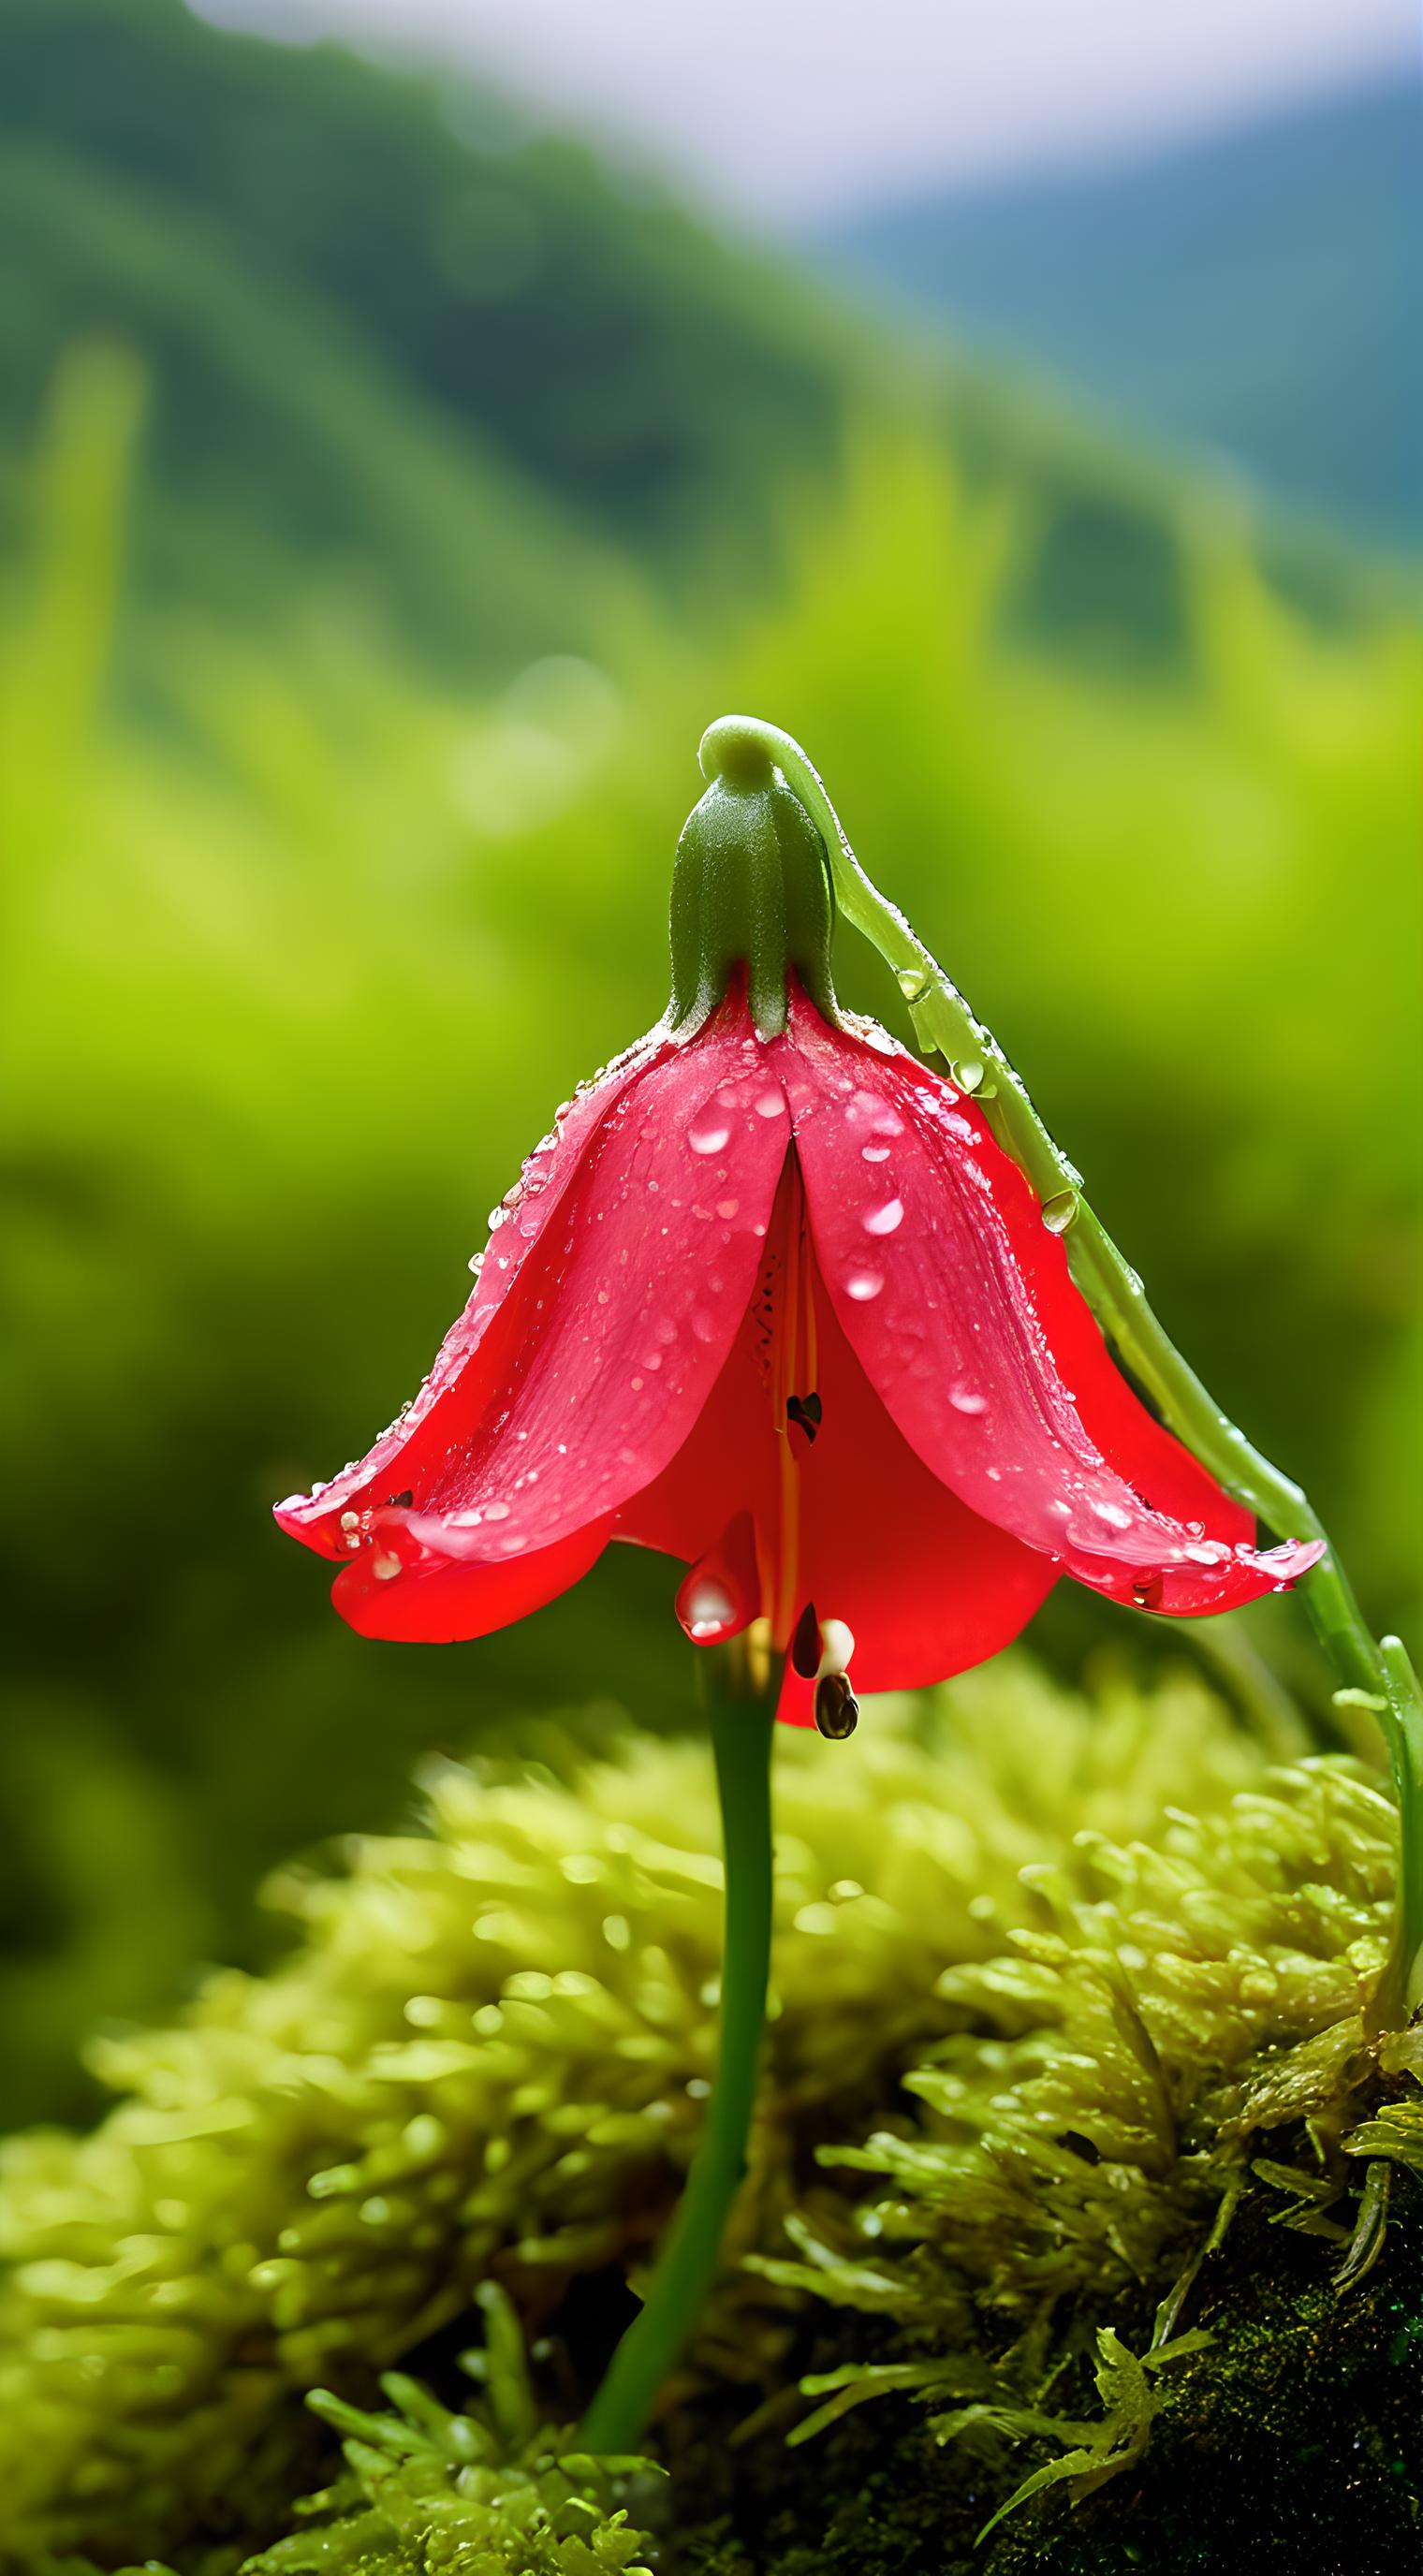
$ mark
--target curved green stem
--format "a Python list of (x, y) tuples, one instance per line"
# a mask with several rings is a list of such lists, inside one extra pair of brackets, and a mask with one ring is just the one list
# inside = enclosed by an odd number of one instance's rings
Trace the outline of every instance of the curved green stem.
[(746, 2165), (746, 2144), (755, 2097), (769, 1967), (772, 1914), (770, 1754), (781, 1659), (772, 1657), (770, 1674), (753, 1676), (742, 1639), (703, 1652), (725, 1855), (725, 1916), (719, 2060), (715, 2085), (688, 2179), (656, 2264), (645, 2305), (620, 2342), (581, 2429), (581, 2446), (601, 2455), (633, 2451), (659, 2393), (695, 2322), (718, 2265), (725, 2225)]
[(732, 748), (753, 737), (797, 793), (825, 839), (838, 908), (872, 943), (896, 975), (921, 1046), (946, 1058), (954, 1080), (981, 1103), (993, 1135), (1018, 1164), (1064, 1235), (1071, 1274), (1126, 1367), (1155, 1403), (1166, 1423), (1220, 1482), (1278, 1537), (1322, 1541), (1325, 1553), (1297, 1586), (1340, 1691), (1375, 1715), (1387, 1749), (1399, 1805), (1401, 1844), (1399, 1889), (1392, 1949), (1372, 2006), (1376, 2023), (1387, 2028), (1423, 2000), (1423, 1694), (1398, 1640), (1374, 1640), (1321, 1522), (1299, 1487), (1261, 1455), (1218, 1406), (1174, 1346), (1145, 1298), (1143, 1286), (1084, 1198), (1082, 1177), (1056, 1147), (1015, 1070), (900, 912), (872, 883), (854, 853), (819, 774), (794, 738), (759, 719), (731, 716), (709, 727), (699, 753), (704, 774), (713, 775)]

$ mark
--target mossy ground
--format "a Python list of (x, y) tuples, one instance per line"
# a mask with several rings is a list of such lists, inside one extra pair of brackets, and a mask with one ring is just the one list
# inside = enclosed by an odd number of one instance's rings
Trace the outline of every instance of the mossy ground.
[[(884, 2399), (882, 2416), (852, 2415), (817, 2447), (758, 2446), (749, 2458), (705, 2447), (688, 2459), (674, 2488), (680, 2520), (669, 2567), (678, 2576), (1030, 2576), (1221, 2576), (1237, 2567), (1256, 2576), (1387, 2576), (1416, 2565), (1423, 2545), (1423, 2216), (1410, 2189), (1391, 2221), (1386, 2261), (1355, 2291), (1341, 2298), (1317, 2242), (1271, 2227), (1263, 2214), (1246, 2217), (1214, 2265), (1196, 2312), (1213, 2339), (1172, 2384), (1137, 2468), (1076, 2505), (1050, 2490), (979, 2541), (981, 2529), (1017, 2481), (1019, 2467), (1002, 2450), (973, 2461), (937, 2445), (907, 2399)], [(1090, 2407), (1090, 2372), (1079, 2362), (1077, 2396)]]
[[(1089, 1700), (1010, 1660), (927, 1709), (872, 1709), (852, 1747), (778, 1746), (778, 1937), (763, 2098), (724, 2280), (652, 2442), (670, 2478), (583, 2492), (548, 2425), (574, 2422), (686, 2170), (713, 2061), (719, 1893), (705, 1747), (638, 1741), (595, 1761), (550, 1729), (531, 1768), (441, 1763), (427, 1775), (427, 1829), (359, 1844), (339, 1872), (288, 1872), (277, 1892), (300, 1926), (291, 1955), (264, 1979), (215, 1974), (175, 2029), (108, 2036), (94, 2061), (123, 2098), (89, 2140), (41, 2133), (6, 2150), (0, 2232), (12, 2263), (0, 2316), (0, 2535), (22, 2576), (157, 2563), (188, 2576), (230, 2576), (264, 2550), (287, 2576), (582, 2576), (655, 2562), (669, 2576), (898, 2576), (1254, 2567), (1410, 2565), (1422, 2534), (1423, 2266), (1411, 2168), (1423, 2158), (1423, 2106), (1412, 2034), (1371, 2048), (1360, 2013), (1383, 1952), (1393, 1872), (1393, 1813), (1372, 1775), (1348, 1758), (1277, 1761), (1189, 1676), (1141, 1690), (1107, 1672)], [(494, 2280), (506, 2286), (532, 2339), (537, 2408), (511, 2433), (460, 2367)], [(1380, 2260), (1350, 2288), (1337, 2280), (1362, 2201), (1389, 2174), (1393, 2209)], [(1160, 2301), (1180, 2288), (1159, 2367), (1150, 2349)], [(977, 2539), (1030, 2474), (1049, 2482)]]

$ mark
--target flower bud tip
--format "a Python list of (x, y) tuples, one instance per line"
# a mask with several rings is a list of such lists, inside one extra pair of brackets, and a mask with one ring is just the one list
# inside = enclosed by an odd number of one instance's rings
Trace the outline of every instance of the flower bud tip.
[(700, 741), (698, 757), (702, 775), (710, 782), (722, 776), (733, 786), (747, 787), (768, 784), (774, 766), (773, 729), (757, 718), (731, 714), (714, 720)]

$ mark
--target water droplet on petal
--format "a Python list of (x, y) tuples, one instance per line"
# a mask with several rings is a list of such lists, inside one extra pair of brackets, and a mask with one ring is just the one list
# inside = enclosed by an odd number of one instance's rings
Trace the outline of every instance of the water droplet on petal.
[(869, 1302), (879, 1295), (884, 1285), (883, 1275), (871, 1269), (856, 1269), (846, 1274), (843, 1283), (846, 1295), (856, 1302)]
[(868, 1143), (861, 1148), (862, 1159), (871, 1164), (880, 1164), (889, 1158), (889, 1147), (881, 1143)]
[(1106, 1525), (1119, 1531), (1127, 1531), (1132, 1525), (1132, 1513), (1114, 1502), (1093, 1502), (1091, 1507), (1096, 1517)]
[(383, 1552), (373, 1556), (371, 1560), (371, 1570), (375, 1578), (380, 1581), (388, 1581), (399, 1575), (402, 1570), (402, 1562), (399, 1556), (393, 1553)]
[(957, 1387), (950, 1390), (949, 1400), (952, 1407), (962, 1415), (970, 1417), (982, 1416), (988, 1409), (987, 1397), (974, 1390), (964, 1387)]
[(755, 1101), (755, 1109), (758, 1116), (768, 1120), (782, 1115), (787, 1107), (785, 1096), (779, 1088), (771, 1088), (762, 1092)]
[(904, 1215), (903, 1203), (896, 1197), (877, 1208), (866, 1212), (861, 1220), (866, 1232), (878, 1237), (886, 1236), (894, 1232), (902, 1222)]
[(692, 1151), (702, 1156), (709, 1156), (722, 1152), (729, 1140), (731, 1129), (724, 1123), (713, 1121), (703, 1124), (694, 1124), (688, 1134), (688, 1142)]
[(484, 1508), (484, 1516), (487, 1521), (501, 1521), (509, 1517), (510, 1507), (506, 1501), (495, 1500), (488, 1503)]
[(716, 1202), (716, 1215), (725, 1222), (729, 1222), (735, 1218), (739, 1210), (739, 1201), (734, 1198), (726, 1198)]
[(725, 1632), (735, 1616), (735, 1606), (727, 1590), (712, 1578), (706, 1577), (695, 1583), (685, 1596), (681, 1606), (688, 1633), (696, 1642), (710, 1642)]

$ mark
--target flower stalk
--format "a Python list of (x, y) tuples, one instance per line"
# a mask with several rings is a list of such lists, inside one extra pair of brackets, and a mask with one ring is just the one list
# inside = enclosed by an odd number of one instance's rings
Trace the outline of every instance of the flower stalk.
[(879, 892), (857, 858), (819, 774), (795, 738), (760, 719), (729, 715), (707, 728), (698, 757), (709, 780), (744, 762), (755, 743), (807, 808), (825, 843), (838, 910), (876, 949), (900, 983), (921, 1050), (944, 1057), (958, 1086), (980, 1103), (993, 1134), (1027, 1177), (1053, 1230), (1063, 1233), (1071, 1274), (1123, 1364), (1153, 1400), (1166, 1423), (1215, 1477), (1271, 1530), (1322, 1543), (1324, 1553), (1297, 1586), (1334, 1679), (1336, 1701), (1370, 1709), (1384, 1738), (1399, 1808), (1401, 1866), (1391, 1951), (1371, 2005), (1376, 2030), (1397, 2026), (1423, 1999), (1423, 1692), (1400, 1639), (1373, 1637), (1326, 1531), (1301, 1489), (1258, 1451), (1220, 1408), (1172, 1342), (1148, 1303), (1141, 1282), (1085, 1199), (1082, 1177), (1055, 1145), (1016, 1071), (897, 907)]
[(581, 2428), (581, 2446), (604, 2457), (632, 2450), (691, 2331), (717, 2270), (727, 2219), (746, 2168), (746, 2144), (755, 2100), (769, 1971), (773, 1888), (770, 1757), (782, 1665), (759, 1623), (748, 1632), (699, 1653), (718, 1787), (725, 1869), (724, 1928), (718, 2068), (690, 2174), (656, 2264), (645, 2305), (623, 2337)]

